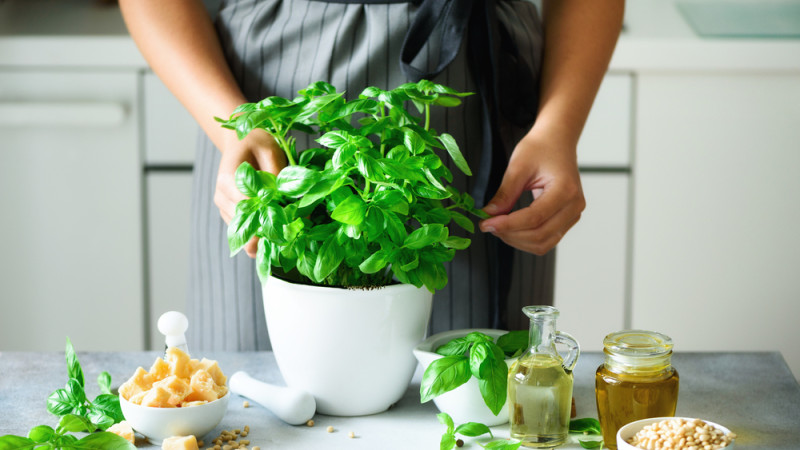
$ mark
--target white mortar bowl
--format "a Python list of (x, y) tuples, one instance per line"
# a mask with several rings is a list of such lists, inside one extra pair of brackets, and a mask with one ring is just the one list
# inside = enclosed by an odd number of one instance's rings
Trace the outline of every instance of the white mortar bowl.
[(194, 435), (199, 440), (214, 429), (221, 421), (227, 409), (230, 393), (229, 391), (226, 395), (214, 401), (201, 405), (178, 408), (164, 408), (143, 406), (132, 403), (128, 401), (120, 395), (120, 403), (123, 414), (126, 420), (135, 431), (143, 435), (151, 442), (159, 446), (164, 439), (169, 437)]
[[(496, 417), (486, 405), (480, 393), (477, 380), (472, 376), (468, 382), (453, 390), (437, 396), (433, 400), (438, 409), (450, 415), (456, 423), (477, 422), (492, 426), (501, 425), (509, 422), (508, 405), (507, 401)], [(496, 339), (508, 331), (493, 329), (459, 329), (435, 334), (416, 346), (413, 352), (424, 372), (433, 361), (444, 357), (434, 352), (438, 347), (453, 339), (465, 336), (471, 332), (479, 332)], [(510, 358), (505, 360), (506, 364), (510, 367), (517, 358)]]
[[(644, 427), (664, 420), (681, 419), (689, 421), (694, 420), (694, 418), (678, 417), (659, 417), (657, 418), (649, 418), (635, 421), (627, 424), (619, 429), (616, 436), (617, 446), (617, 450), (643, 450), (640, 448), (627, 443), (627, 440), (631, 438), (644, 428)], [(703, 419), (699, 419), (722, 431), (727, 435), (731, 434), (730, 430), (716, 423)], [(734, 449), (735, 439), (723, 449), (730, 450)]]

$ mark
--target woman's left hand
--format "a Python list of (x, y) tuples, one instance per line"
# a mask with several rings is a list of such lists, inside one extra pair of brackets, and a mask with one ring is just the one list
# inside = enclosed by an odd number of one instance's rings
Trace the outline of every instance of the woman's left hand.
[[(570, 228), (577, 223), (586, 205), (582, 189), (577, 163), (575, 144), (567, 141), (539, 136), (532, 132), (520, 141), (513, 152), (499, 189), (483, 211), (494, 217), (481, 221), (480, 229), (495, 235), (511, 246), (527, 252), (542, 255), (553, 249)], [(524, 191), (531, 191), (535, 200), (527, 207), (514, 211), (512, 209)]]

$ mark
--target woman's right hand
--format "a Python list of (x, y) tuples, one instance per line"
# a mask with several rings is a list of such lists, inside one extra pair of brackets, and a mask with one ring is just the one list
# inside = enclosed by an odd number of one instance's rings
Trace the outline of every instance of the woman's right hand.
[[(234, 216), (237, 203), (246, 198), (236, 187), (235, 173), (242, 162), (248, 162), (257, 170), (270, 172), (276, 175), (287, 163), (285, 155), (273, 137), (265, 131), (256, 129), (241, 140), (237, 139), (235, 133), (230, 132), (230, 138), (226, 139), (224, 146), (221, 150), (222, 154), (218, 172), (214, 197), (214, 202), (219, 209), (222, 218), (228, 225)], [(253, 238), (243, 249), (251, 258), (255, 258), (257, 251), (257, 239)]]

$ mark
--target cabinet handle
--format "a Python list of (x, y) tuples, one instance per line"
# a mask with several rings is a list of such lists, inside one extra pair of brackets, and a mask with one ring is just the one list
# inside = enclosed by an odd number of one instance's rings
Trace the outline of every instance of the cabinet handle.
[(26, 101), (24, 102), (0, 102), (0, 127), (60, 127), (64, 126), (81, 127), (109, 127), (121, 125), (125, 120), (127, 111), (125, 105), (115, 102), (44, 102)]

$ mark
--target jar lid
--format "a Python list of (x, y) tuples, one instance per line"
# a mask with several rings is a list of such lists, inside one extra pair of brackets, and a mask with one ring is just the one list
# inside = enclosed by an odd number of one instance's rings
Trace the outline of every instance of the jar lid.
[(672, 351), (673, 345), (671, 338), (663, 334), (657, 332), (644, 330), (624, 330), (607, 335), (604, 340), (605, 352), (617, 356), (636, 358), (656, 357), (669, 355)]

